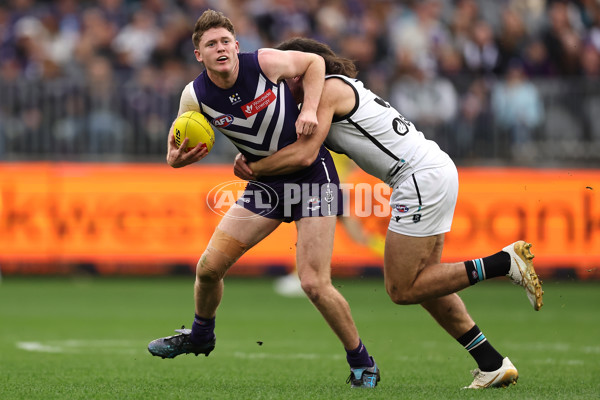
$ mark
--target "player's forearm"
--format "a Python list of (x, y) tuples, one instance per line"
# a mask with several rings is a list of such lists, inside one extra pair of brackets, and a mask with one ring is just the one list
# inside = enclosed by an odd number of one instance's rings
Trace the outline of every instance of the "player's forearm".
[(256, 177), (288, 174), (298, 171), (311, 165), (316, 158), (316, 154), (311, 154), (305, 147), (297, 142), (280, 150), (272, 155), (248, 164)]
[(324, 86), (325, 68), (325, 64), (322, 57), (314, 55), (303, 77), (302, 81), (304, 92), (302, 110), (306, 112), (312, 112), (316, 113)]

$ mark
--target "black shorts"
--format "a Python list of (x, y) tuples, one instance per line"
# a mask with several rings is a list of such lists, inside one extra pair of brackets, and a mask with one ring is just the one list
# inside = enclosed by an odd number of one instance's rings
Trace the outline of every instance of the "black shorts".
[(310, 166), (292, 174), (267, 177), (258, 181), (250, 181), (247, 185), (243, 195), (237, 200), (237, 204), (259, 215), (273, 219), (280, 219), (286, 222), (296, 221), (305, 217), (335, 216), (343, 214), (343, 202), (339, 179), (333, 160), (329, 152), (322, 146), (315, 162)]

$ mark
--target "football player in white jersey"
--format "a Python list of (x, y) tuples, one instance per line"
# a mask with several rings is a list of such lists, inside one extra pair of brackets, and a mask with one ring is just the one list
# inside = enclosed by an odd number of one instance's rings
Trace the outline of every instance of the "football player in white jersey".
[[(317, 53), (326, 61), (326, 81), (317, 114), (319, 123), (314, 135), (303, 138), (272, 155), (257, 162), (247, 163), (242, 155), (237, 156), (234, 171), (238, 177), (251, 180), (261, 176), (292, 172), (300, 166), (307, 165), (313, 160), (321, 139), (332, 150), (346, 154), (364, 170), (391, 186), (393, 190), (390, 201), (392, 214), (387, 232), (384, 259), (384, 273), (386, 290), (392, 301), (398, 304), (421, 304), (445, 330), (471, 354), (479, 366), (474, 372), (474, 380), (468, 388), (504, 387), (518, 380), (518, 372), (509, 359), (500, 355), (487, 340), (468, 313), (464, 304), (456, 292), (485, 279), (506, 275), (523, 287), (534, 309), (539, 310), (542, 305), (542, 292), (541, 284), (533, 268), (530, 244), (520, 241), (510, 244), (498, 253), (478, 259), (455, 263), (441, 263), (445, 232), (450, 231), (458, 190), (458, 172), (450, 157), (434, 142), (429, 140), (408, 120), (386, 102), (365, 88), (361, 81), (354, 79), (357, 70), (350, 60), (339, 57), (326, 45), (310, 39), (294, 38), (283, 43), (276, 48)], [(296, 99), (300, 104), (303, 92), (300, 78), (295, 78), (287, 81)]]

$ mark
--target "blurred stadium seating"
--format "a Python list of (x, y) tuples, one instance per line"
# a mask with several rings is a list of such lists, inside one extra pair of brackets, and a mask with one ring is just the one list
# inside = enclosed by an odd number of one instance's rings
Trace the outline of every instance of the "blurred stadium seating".
[[(224, 11), (235, 23), (242, 51), (253, 51), (296, 35), (310, 36), (327, 43), (340, 54), (355, 60), (368, 87), (388, 100), (454, 157), (458, 165), (497, 165), (593, 167), (600, 166), (600, 129), (594, 114), (600, 105), (600, 8), (597, 2), (532, 1), (417, 1), (361, 0), (310, 2), (297, 0), (227, 1), (35, 1), (8, 1), (0, 11), (0, 160), (46, 160), (146, 162), (163, 162), (165, 132), (176, 114), (181, 88), (202, 70), (194, 58), (190, 35), (195, 20), (206, 7)], [(225, 140), (219, 142), (208, 162), (229, 163), (235, 151)]]

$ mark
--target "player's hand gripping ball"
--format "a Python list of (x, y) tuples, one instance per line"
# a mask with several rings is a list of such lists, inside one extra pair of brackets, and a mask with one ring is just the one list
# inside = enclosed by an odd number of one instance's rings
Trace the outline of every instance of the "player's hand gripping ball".
[(210, 152), (213, 146), (215, 139), (214, 132), (211, 125), (202, 113), (195, 111), (187, 111), (179, 116), (176, 120), (173, 129), (173, 133), (175, 141), (178, 147), (180, 147), (185, 138), (189, 138), (187, 146), (189, 149), (194, 147), (201, 143), (206, 144), (206, 148)]

